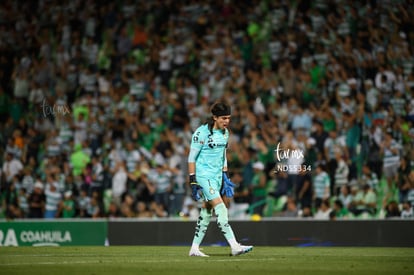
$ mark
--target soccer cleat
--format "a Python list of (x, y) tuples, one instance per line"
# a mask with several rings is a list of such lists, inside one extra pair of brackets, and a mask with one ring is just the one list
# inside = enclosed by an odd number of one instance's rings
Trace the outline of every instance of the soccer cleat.
[(189, 256), (202, 257), (209, 257), (209, 256), (200, 251), (201, 250), (195, 249), (191, 249), (189, 253)]
[(232, 248), (231, 251), (231, 256), (236, 256), (248, 253), (248, 252), (252, 251), (253, 247), (254, 246), (247, 246), (241, 245), (239, 244), (236, 248)]

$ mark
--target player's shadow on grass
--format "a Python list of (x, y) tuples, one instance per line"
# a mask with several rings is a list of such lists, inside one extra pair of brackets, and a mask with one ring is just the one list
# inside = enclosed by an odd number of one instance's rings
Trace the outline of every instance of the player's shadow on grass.
[(211, 257), (229, 257), (231, 256), (230, 253), (209, 253), (208, 255)]
[(240, 255), (234, 256), (230, 254), (232, 253), (208, 253), (208, 254), (210, 258), (213, 257), (221, 257), (236, 258), (243, 257), (246, 255)]

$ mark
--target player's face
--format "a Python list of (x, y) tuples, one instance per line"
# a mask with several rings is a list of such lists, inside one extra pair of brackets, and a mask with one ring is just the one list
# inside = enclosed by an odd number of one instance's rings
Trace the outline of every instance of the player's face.
[(228, 115), (230, 116), (222, 116), (214, 117), (215, 123), (214, 128), (219, 129), (226, 129), (228, 126), (230, 122), (230, 117), (232, 116)]

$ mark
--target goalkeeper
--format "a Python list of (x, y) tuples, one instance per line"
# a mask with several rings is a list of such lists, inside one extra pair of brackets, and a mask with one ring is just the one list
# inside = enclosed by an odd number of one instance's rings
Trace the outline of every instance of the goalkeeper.
[(188, 164), (190, 184), (192, 191), (192, 196), (194, 200), (204, 200), (197, 223), (191, 249), (188, 256), (198, 256), (207, 257), (207, 255), (200, 251), (199, 247), (204, 237), (214, 210), (217, 219), (217, 223), (220, 230), (224, 235), (231, 248), (231, 255), (235, 256), (246, 253), (252, 250), (253, 246), (243, 246), (238, 243), (231, 227), (228, 223), (228, 212), (221, 196), (232, 197), (234, 193), (233, 189), (234, 185), (228, 178), (227, 169), (226, 150), (229, 137), (229, 132), (227, 128), (229, 124), (231, 115), (231, 108), (226, 104), (218, 102), (211, 107), (212, 118), (210, 122), (199, 127), (194, 133), (192, 137), (190, 152), (188, 158)]

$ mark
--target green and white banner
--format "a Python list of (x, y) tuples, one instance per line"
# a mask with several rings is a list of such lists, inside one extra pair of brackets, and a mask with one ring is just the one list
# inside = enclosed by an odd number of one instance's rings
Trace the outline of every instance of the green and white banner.
[(106, 242), (108, 228), (107, 221), (103, 220), (98, 221), (94, 220), (83, 221), (85, 220), (44, 221), (39, 220), (33, 221), (28, 220), (20, 221), (0, 221), (0, 246), (80, 246), (84, 245), (99, 246), (103, 246)]

